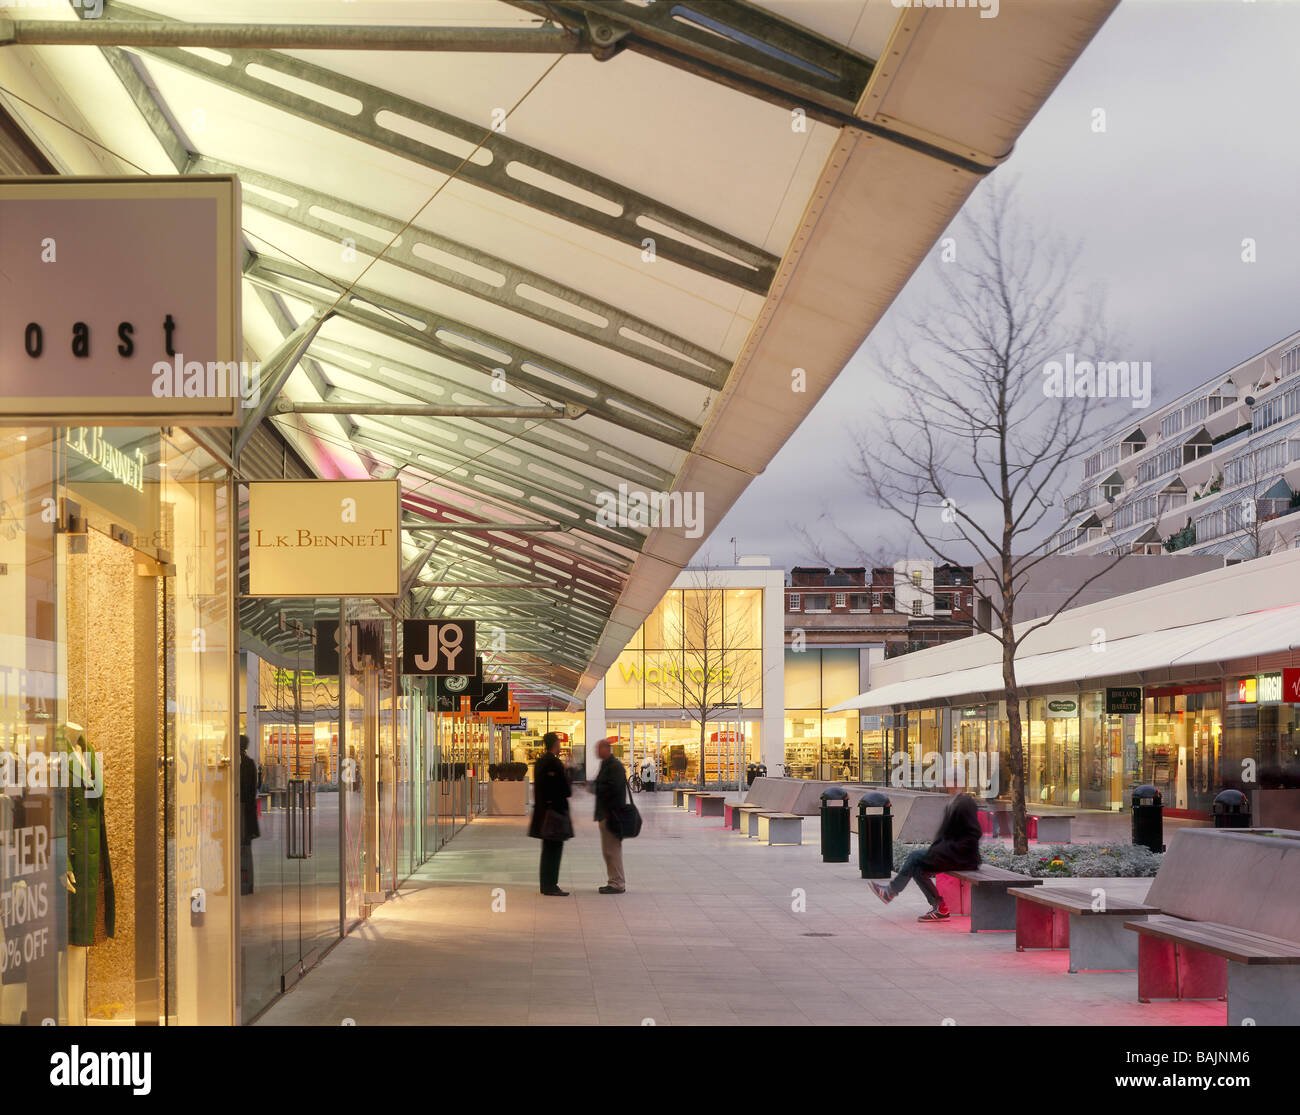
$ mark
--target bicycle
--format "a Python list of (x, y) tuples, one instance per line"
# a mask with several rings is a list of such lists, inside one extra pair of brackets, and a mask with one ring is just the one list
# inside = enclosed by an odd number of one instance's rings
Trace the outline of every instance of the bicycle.
[(629, 779), (629, 787), (632, 792), (637, 793), (642, 792), (643, 786), (640, 775), (634, 771)]

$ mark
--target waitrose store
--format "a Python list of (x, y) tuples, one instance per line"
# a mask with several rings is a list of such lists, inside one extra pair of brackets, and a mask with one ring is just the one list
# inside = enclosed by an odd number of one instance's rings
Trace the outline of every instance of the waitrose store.
[[(1287, 824), (1300, 781), (1300, 554), (1292, 550), (1070, 611), (1029, 638), (1017, 660), (1018, 693), (1025, 745), (1028, 803), (1113, 811), (1127, 808), (1132, 787), (1149, 782), (1161, 789), (1167, 811), (1209, 818), (1214, 798), (1224, 788), (1242, 789), (1252, 796), (1257, 824)], [(877, 669), (874, 688), (839, 706), (879, 718), (880, 747), (894, 783), (957, 788), (986, 772), (990, 796), (1010, 796), (1008, 725), (1001, 676), (1000, 647), (990, 635), (976, 638), (892, 660)]]
[(780, 774), (784, 753), (784, 574), (761, 559), (740, 559), (763, 562), (729, 569), (686, 570), (679, 576), (587, 699), (584, 716), (588, 771), (596, 771), (595, 744), (605, 737), (615, 737), (614, 753), (626, 764), (638, 766), (648, 757), (654, 760), (660, 784), (696, 784), (702, 766), (706, 783), (734, 783), (748, 763), (763, 763), (772, 774)]

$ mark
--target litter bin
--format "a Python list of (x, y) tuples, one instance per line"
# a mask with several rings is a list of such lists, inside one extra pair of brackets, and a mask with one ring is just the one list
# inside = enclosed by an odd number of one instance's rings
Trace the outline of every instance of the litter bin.
[(823, 862), (832, 863), (848, 863), (850, 854), (850, 832), (848, 798), (847, 791), (840, 787), (829, 787), (820, 796), (821, 805), (820, 819), (821, 850)]
[(758, 775), (758, 766), (754, 763), (749, 763), (746, 768), (746, 781), (747, 785), (752, 785)]
[(1233, 789), (1227, 789), (1217, 795), (1213, 803), (1213, 824), (1215, 828), (1250, 828), (1252, 815), (1249, 800), (1243, 792)]
[(1132, 844), (1145, 846), (1153, 852), (1162, 853), (1166, 849), (1163, 840), (1163, 809), (1161, 792), (1154, 785), (1144, 784), (1133, 789), (1131, 798), (1132, 816)]
[(757, 765), (756, 772), (756, 777), (768, 777), (768, 771), (766, 765), (761, 763)]
[(858, 810), (859, 864), (861, 877), (865, 879), (889, 879), (892, 875), (893, 852), (892, 847), (892, 816), (890, 802), (886, 795), (877, 791), (869, 791), (859, 801)]

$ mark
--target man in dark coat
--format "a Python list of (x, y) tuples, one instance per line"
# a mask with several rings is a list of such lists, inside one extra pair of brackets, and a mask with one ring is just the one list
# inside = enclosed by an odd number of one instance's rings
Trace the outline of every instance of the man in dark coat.
[(557, 753), (559, 740), (555, 732), (547, 732), (543, 738), (544, 751), (534, 764), (534, 807), (528, 830), (529, 837), (541, 839), (540, 880), (541, 894), (549, 896), (568, 896), (568, 892), (559, 888), (558, 881), (564, 838), (552, 839), (543, 838), (542, 828), (547, 812), (552, 811), (568, 819), (571, 788), (564, 766)]
[(926, 851), (914, 850), (908, 854), (899, 872), (888, 886), (872, 882), (872, 890), (886, 903), (892, 901), (913, 878), (931, 905), (930, 911), (918, 919), (923, 922), (948, 920), (950, 914), (933, 881), (933, 874), (957, 870), (972, 870), (980, 865), (979, 841), (982, 834), (978, 819), (977, 804), (971, 795), (963, 793), (955, 796), (946, 809), (934, 840)]
[(600, 894), (620, 894), (625, 892), (625, 881), (622, 858), (622, 837), (610, 825), (610, 819), (627, 801), (627, 781), (626, 772), (620, 760), (612, 755), (610, 738), (597, 743), (597, 756), (601, 762), (594, 784), (595, 804), (595, 819), (599, 825), (602, 853), (607, 869), (608, 883), (598, 889)]

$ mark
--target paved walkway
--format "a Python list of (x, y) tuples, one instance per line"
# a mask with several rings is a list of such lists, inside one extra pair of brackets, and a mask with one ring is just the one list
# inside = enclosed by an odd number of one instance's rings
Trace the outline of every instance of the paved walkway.
[[(805, 821), (802, 847), (765, 847), (671, 806), (671, 793), (637, 798), (646, 820), (642, 836), (624, 846), (629, 893), (608, 897), (595, 892), (604, 879), (589, 795), (579, 789), (574, 796), (577, 836), (567, 844), (560, 878), (569, 898), (542, 897), (537, 886), (538, 843), (525, 837), (523, 818), (479, 819), (462, 832), (261, 1018), (261, 1025), (430, 1024), (445, 1025), (831, 1024), (902, 1025), (1074, 1024), (1223, 1025), (1226, 1007), (1221, 1002), (1137, 1003), (1135, 973), (1068, 974), (1066, 952), (1016, 953), (1011, 933), (970, 934), (964, 918), (941, 924), (917, 924), (925, 902), (913, 888), (885, 907), (859, 876), (855, 864), (822, 864), (815, 817)], [(1116, 895), (1144, 894), (1149, 880), (1118, 880), (1108, 884)]]

